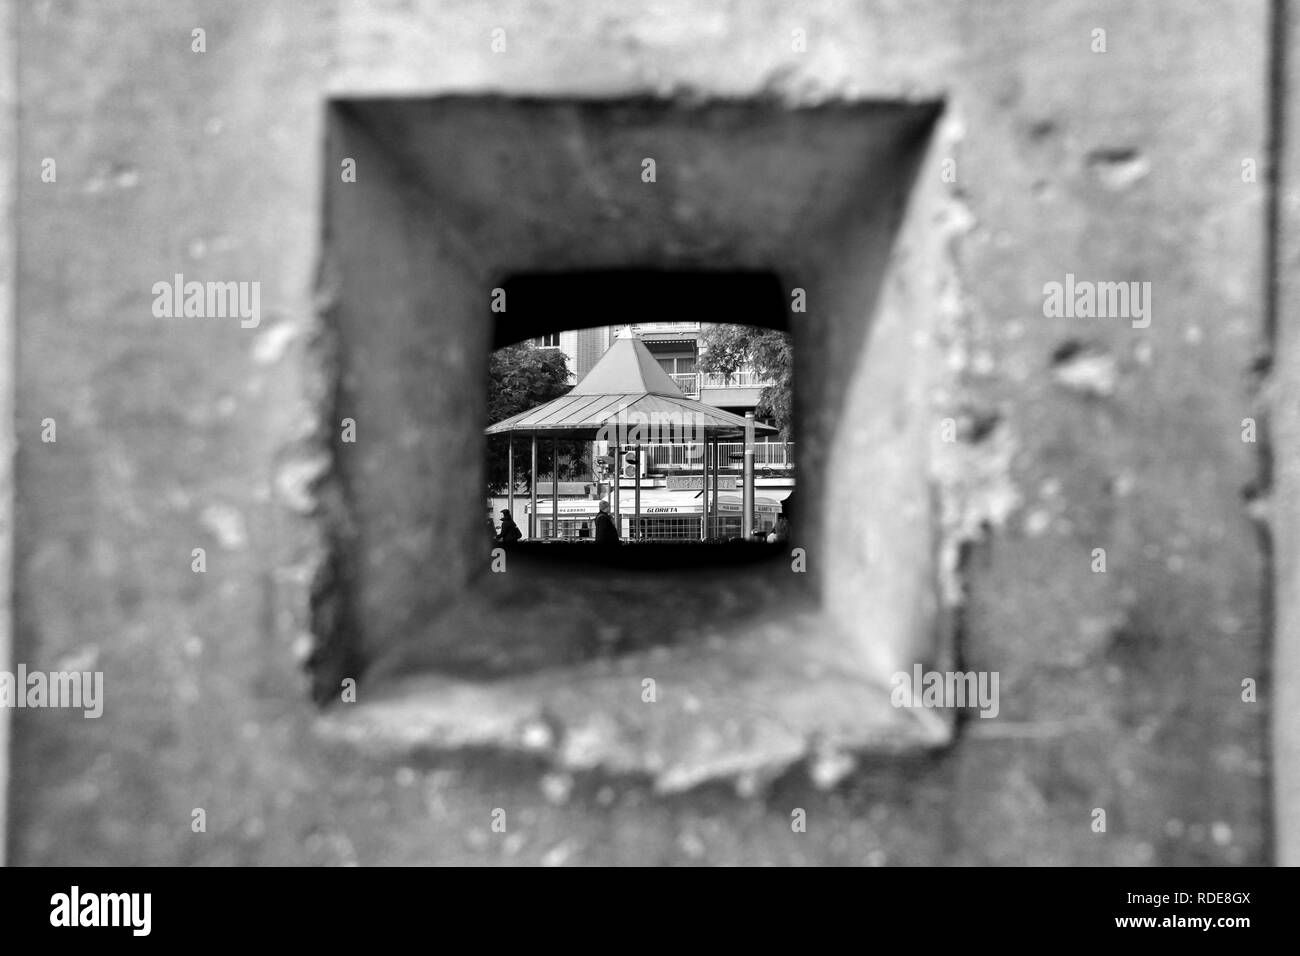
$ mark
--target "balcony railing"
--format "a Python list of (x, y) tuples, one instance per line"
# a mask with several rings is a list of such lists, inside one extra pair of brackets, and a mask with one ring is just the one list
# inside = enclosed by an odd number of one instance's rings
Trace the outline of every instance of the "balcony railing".
[(698, 331), (700, 327), (700, 322), (649, 322), (632, 325), (633, 333), (644, 332)]
[[(753, 446), (755, 463), (756, 468), (788, 469), (793, 467), (793, 442), (755, 442)], [(745, 448), (743, 441), (732, 443), (721, 443), (718, 446), (722, 470), (730, 469), (743, 470), (743, 456)], [(733, 460), (732, 455), (742, 456), (741, 458)]]
[[(651, 471), (699, 471), (702, 463), (703, 443), (687, 444), (657, 444), (647, 445), (647, 468)], [(771, 441), (754, 443), (756, 468), (783, 471), (793, 468), (794, 442)], [(725, 442), (718, 445), (721, 470), (743, 470), (743, 458), (732, 460), (731, 455), (744, 455), (744, 442)]]
[(765, 387), (775, 384), (772, 379), (752, 371), (738, 371), (730, 374), (716, 373), (700, 373), (702, 378), (701, 387), (706, 388), (732, 388)]
[(775, 384), (772, 379), (751, 371), (740, 371), (727, 375), (720, 373), (681, 373), (671, 374), (672, 379), (681, 391), (691, 397), (698, 397), (701, 389), (748, 388), (762, 388)]
[(693, 398), (698, 397), (699, 391), (699, 375), (696, 373), (677, 373), (670, 376), (679, 389), (686, 395)]

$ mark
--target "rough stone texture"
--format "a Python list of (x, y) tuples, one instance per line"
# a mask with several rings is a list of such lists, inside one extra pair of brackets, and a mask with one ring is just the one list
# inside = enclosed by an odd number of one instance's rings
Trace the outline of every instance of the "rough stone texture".
[[(18, 109), (14, 10), (11, 5), (0, 5), (0, 143), (6, 144), (4, 154), (0, 156), (0, 222), (7, 224), (0, 228), (0, 670), (12, 670), (12, 619), (13, 472), (13, 341), (15, 321), (15, 288), (17, 257), (16, 234), (9, 224), (15, 222), (16, 188), (16, 136)], [(4, 835), (7, 831), (7, 797), (9, 782), (9, 711), (0, 709), (0, 865), (4, 865), (6, 854)]]
[(1273, 87), (1275, 118), (1277, 244), (1274, 253), (1272, 316), (1275, 336), (1272, 379), (1265, 388), (1261, 405), (1270, 418), (1274, 469), (1270, 507), (1266, 510), (1272, 532), (1274, 615), (1273, 621), (1275, 717), (1273, 723), (1273, 771), (1275, 775), (1276, 859), (1284, 865), (1300, 865), (1300, 766), (1300, 736), (1294, 716), (1300, 707), (1300, 590), (1300, 509), (1293, 504), (1300, 500), (1300, 406), (1293, 397), (1300, 393), (1300, 336), (1296, 325), (1300, 317), (1300, 66), (1300, 13), (1294, 4), (1278, 5), (1274, 30), (1275, 56), (1279, 56)]
[[(15, 563), (15, 657), (34, 667), (104, 669), (109, 703), (98, 722), (56, 711), (15, 712), (9, 850), (17, 863), (441, 862), (1248, 863), (1271, 859), (1266, 736), (1268, 701), (1241, 703), (1242, 678), (1269, 678), (1261, 590), (1267, 567), (1242, 495), (1260, 468), (1239, 424), (1252, 411), (1252, 362), (1265, 346), (1265, 184), (1241, 182), (1242, 158), (1266, 159), (1270, 19), (1267, 4), (987, 3), (749, 4), (704, 11), (684, 0), (652, 5), (373, 3), (15, 3), (20, 56)], [(989, 473), (972, 524), (988, 530), (965, 550), (963, 666), (1001, 672), (1002, 716), (967, 720), (943, 753), (869, 757), (853, 770), (837, 752), (818, 753), (765, 788), (746, 778), (665, 797), (643, 777), (554, 769), (545, 759), (486, 751), (393, 753), (323, 733), (302, 673), (310, 579), (323, 557), (319, 527), (305, 515), (320, 437), (316, 285), (322, 216), (325, 90), (341, 96), (500, 92), (539, 96), (669, 94), (946, 101), (966, 223), (952, 232), (954, 420), (982, 423), (945, 452)], [(228, 320), (155, 320), (149, 287), (179, 271), (194, 279), (261, 280), (264, 321), (255, 331)], [(1044, 319), (1041, 287), (1067, 274), (1153, 282), (1155, 317), (1145, 331), (1120, 320)], [(1110, 387), (1079, 389), (1053, 365), (1063, 346), (1111, 360)], [(39, 442), (41, 418), (58, 419), (58, 444)], [(190, 572), (191, 548), (208, 548), (208, 573)], [(190, 29), (207, 29), (208, 53), (190, 53)], [(58, 183), (39, 181), (44, 156), (58, 159)], [(192, 808), (207, 809), (208, 833), (190, 832)], [(1094, 547), (1107, 549), (1108, 573), (1090, 573)], [(791, 809), (807, 810), (808, 833), (791, 833)], [(507, 53), (489, 51), (494, 26), (507, 29)], [(488, 829), (496, 807), (510, 816), (506, 835)], [(1095, 807), (1108, 810), (1107, 833), (1089, 831)], [(1107, 29), (1108, 53), (1090, 52), (1095, 27)], [(791, 52), (793, 28), (807, 30), (808, 52)]]

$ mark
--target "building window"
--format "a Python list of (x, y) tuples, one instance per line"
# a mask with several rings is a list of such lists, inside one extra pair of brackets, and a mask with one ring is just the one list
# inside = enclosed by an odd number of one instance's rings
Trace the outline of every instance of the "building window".
[(558, 348), (560, 345), (560, 337), (559, 333), (553, 333), (538, 337), (533, 340), (535, 346), (541, 348)]
[(694, 373), (696, 366), (696, 359), (694, 355), (687, 356), (663, 357), (656, 359), (661, 367), (670, 374), (689, 374)]

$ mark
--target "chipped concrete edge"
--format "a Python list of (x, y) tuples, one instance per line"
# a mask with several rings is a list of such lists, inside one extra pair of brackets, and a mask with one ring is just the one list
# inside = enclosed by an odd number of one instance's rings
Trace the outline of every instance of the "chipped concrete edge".
[[(941, 246), (937, 330), (940, 350), (953, 374), (934, 398), (940, 425), (952, 416), (957, 438), (939, 455), (931, 456), (931, 480), (936, 487), (939, 504), (939, 586), (944, 605), (955, 610), (965, 604), (961, 564), (963, 550), (1003, 525), (1023, 503), (1011, 473), (1018, 443), (1005, 419), (994, 410), (968, 407), (969, 399), (963, 377), (970, 360), (971, 324), (974, 307), (965, 291), (962, 245), (977, 223), (962, 188), (954, 181), (941, 199), (936, 234)], [(936, 134), (934, 156), (958, 158), (965, 131), (956, 102), (949, 103)], [(979, 418), (988, 414), (994, 423), (985, 436), (972, 422), (957, 422), (957, 416)]]
[[(741, 642), (709, 658), (721, 673), (745, 672), (745, 683), (730, 686), (725, 708), (704, 707), (709, 670), (683, 658), (656, 659), (651, 653), (621, 660), (616, 671), (591, 663), (486, 683), (429, 673), (402, 678), (369, 690), (367, 700), (354, 704), (336, 704), (317, 719), (316, 732), (322, 740), (361, 748), (369, 755), (397, 758), (475, 748), (544, 759), (556, 769), (649, 777), (657, 793), (679, 793), (709, 782), (730, 781), (750, 793), (803, 761), (817, 786), (829, 789), (855, 769), (859, 757), (907, 754), (942, 748), (951, 742), (950, 721), (928, 710), (893, 708), (887, 683), (851, 671), (798, 679), (818, 658), (800, 646), (774, 661), (752, 642)], [(631, 712), (647, 705), (637, 698), (636, 675), (652, 669), (675, 694), (657, 703), (653, 720)], [(825, 679), (839, 685), (827, 692)]]
[[(310, 525), (310, 544), (302, 562), (304, 587), (293, 602), (295, 623), (294, 651), (312, 699), (321, 704), (332, 698), (342, 675), (357, 672), (353, 657), (359, 636), (351, 612), (348, 556), (352, 533), (344, 483), (340, 475), (333, 433), (343, 376), (341, 348), (332, 315), (340, 298), (341, 279), (328, 234), (330, 226), (330, 191), (326, 180), (318, 184), (321, 206), (316, 229), (317, 255), (306, 328), (296, 343), (304, 375), (296, 433), (277, 451), (274, 482), (276, 497), (284, 511)], [(333, 133), (328, 114), (329, 100), (321, 99), (320, 148), (327, 151)]]
[[(678, 794), (708, 783), (731, 782), (752, 790), (771, 781), (798, 764), (808, 762), (812, 779), (827, 790), (854, 770), (860, 757), (898, 756), (942, 748), (951, 741), (949, 724), (929, 711), (907, 712), (898, 729), (830, 740), (811, 729), (792, 728), (775, 746), (663, 762), (649, 753), (622, 752), (621, 740), (592, 751), (590, 726), (557, 735), (545, 705), (539, 701), (526, 713), (499, 712), (490, 726), (468, 726), (480, 713), (478, 708), (453, 704), (438, 714), (419, 715), (435, 693), (451, 696), (482, 690), (482, 685), (457, 680), (439, 688), (411, 689), (404, 699), (360, 705), (353, 714), (332, 713), (317, 720), (316, 731), (322, 740), (364, 749), (370, 757), (408, 758), (419, 753), (445, 753), (482, 748), (504, 755), (541, 757), (557, 770), (648, 777), (657, 793)], [(493, 704), (502, 700), (494, 693)]]

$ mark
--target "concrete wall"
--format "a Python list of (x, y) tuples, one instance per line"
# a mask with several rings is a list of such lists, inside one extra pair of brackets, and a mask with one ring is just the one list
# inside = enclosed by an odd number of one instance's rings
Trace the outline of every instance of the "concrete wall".
[[(939, 2), (735, 6), (342, 2), (7, 4), (0, 25), (17, 45), (16, 236), (13, 659), (34, 668), (104, 670), (108, 701), (98, 721), (56, 709), (13, 711), (8, 849), (14, 863), (819, 862), (888, 863), (1259, 863), (1272, 861), (1268, 556), (1242, 489), (1261, 486), (1260, 445), (1242, 442), (1242, 418), (1264, 415), (1255, 395), (1257, 358), (1269, 350), (1270, 4)], [(961, 544), (962, 664), (1001, 673), (1001, 717), (966, 720), (943, 752), (864, 759), (847, 777), (808, 761), (764, 788), (716, 784), (664, 798), (635, 777), (551, 773), (539, 762), (487, 752), (386, 755), (321, 734), (303, 665), (312, 648), (309, 592), (327, 554), (314, 483), (331, 464), (322, 450), (340, 343), (326, 338), (332, 263), (322, 261), (325, 183), (339, 174), (325, 140), (325, 96), (485, 94), (764, 96), (792, 106), (832, 99), (941, 100), (957, 178), (940, 212), (958, 277), (943, 301), (947, 402), (956, 421), (983, 423), (932, 455), (952, 494), (943, 529)], [(1118, 319), (1045, 319), (1042, 287), (1069, 272), (1082, 279), (1151, 281), (1155, 314), (1145, 330)], [(179, 273), (192, 280), (260, 281), (263, 317), (256, 330), (231, 319), (156, 319), (150, 287)], [(1243, 678), (1261, 682), (1259, 702), (1241, 701)], [(508, 833), (490, 831), (493, 808), (508, 810)], [(808, 832), (791, 832), (791, 809), (807, 810)], [(207, 549), (207, 573), (192, 571), (192, 548)], [(1106, 548), (1107, 573), (1092, 572), (1093, 548)], [(57, 443), (40, 441), (44, 418), (57, 421)], [(191, 52), (193, 28), (205, 29), (207, 52)], [(57, 182), (41, 182), (44, 158), (57, 161)], [(194, 809), (206, 810), (207, 832), (192, 832)], [(1107, 810), (1106, 833), (1092, 831), (1095, 808)], [(1242, 160), (1256, 160), (1258, 179), (1243, 182)], [(793, 30), (806, 30), (807, 51), (792, 49)], [(466, 571), (448, 554), (447, 581)]]

